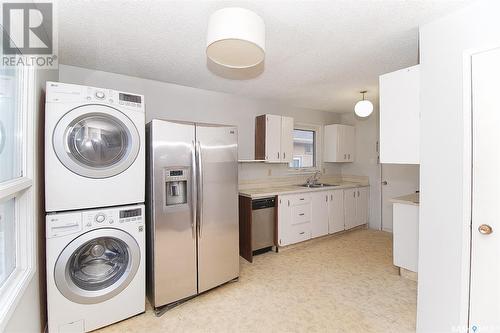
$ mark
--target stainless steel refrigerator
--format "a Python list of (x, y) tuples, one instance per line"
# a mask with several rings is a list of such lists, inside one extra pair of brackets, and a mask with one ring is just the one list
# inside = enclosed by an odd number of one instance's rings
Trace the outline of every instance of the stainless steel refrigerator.
[(154, 308), (180, 301), (218, 286), (239, 277), (238, 177), (237, 150), (237, 128), (232, 126), (204, 124), (159, 120), (154, 119), (146, 127), (147, 141), (147, 211), (149, 215), (147, 220), (148, 242), (147, 265), (148, 278), (147, 285), (148, 296)]

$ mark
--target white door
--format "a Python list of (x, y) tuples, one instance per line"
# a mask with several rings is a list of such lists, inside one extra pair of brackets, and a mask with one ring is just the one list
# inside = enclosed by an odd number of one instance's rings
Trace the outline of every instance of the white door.
[(266, 115), (266, 125), (265, 142), (266, 160), (269, 162), (280, 162), (281, 160), (280, 149), (281, 151), (281, 116), (273, 115)]
[(329, 211), (328, 205), (329, 199), (329, 192), (322, 191), (320, 192), (315, 192), (311, 194), (312, 201), (311, 234), (312, 238), (323, 236), (328, 234), (329, 228), (329, 217), (328, 219)]
[(419, 165), (382, 164), (381, 168), (382, 170), (382, 185), (381, 189), (382, 193), (382, 230), (392, 232), (393, 228), (393, 215), (391, 199), (397, 197), (413, 193), (419, 189)]
[(473, 132), (472, 143), (473, 151), (472, 162), (473, 166), (472, 183), (472, 228), (470, 302), (470, 324), (471, 331), (478, 332), (486, 331), (497, 332), (500, 328), (500, 262), (498, 258), (500, 251), (500, 151), (499, 147), (500, 137), (500, 99), (498, 99), (498, 89), (500, 85), (500, 48), (490, 51), (478, 54), (472, 56), (472, 90), (473, 102), (472, 106)]
[(281, 161), (286, 162), (291, 162), (293, 158), (293, 137), (294, 123), (294, 119), (290, 117), (281, 117), (281, 157)]
[(344, 207), (345, 225), (345, 229), (347, 230), (354, 227), (356, 224), (356, 189), (345, 189), (344, 192)]
[(329, 232), (330, 234), (345, 230), (344, 213), (344, 190), (335, 190), (329, 192), (329, 203), (328, 207), (329, 211)]

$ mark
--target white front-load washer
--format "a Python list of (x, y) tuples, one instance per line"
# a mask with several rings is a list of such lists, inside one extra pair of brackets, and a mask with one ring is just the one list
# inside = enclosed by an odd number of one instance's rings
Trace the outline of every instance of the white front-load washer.
[(107, 89), (53, 82), (47, 82), (46, 89), (45, 130), (45, 195), (46, 211), (50, 212), (141, 203), (145, 201), (145, 119), (144, 96)]
[(46, 247), (48, 326), (50, 333), (59, 332), (87, 332), (130, 317), (145, 311), (145, 224), (144, 205), (135, 205), (110, 208), (47, 214), (46, 219)]

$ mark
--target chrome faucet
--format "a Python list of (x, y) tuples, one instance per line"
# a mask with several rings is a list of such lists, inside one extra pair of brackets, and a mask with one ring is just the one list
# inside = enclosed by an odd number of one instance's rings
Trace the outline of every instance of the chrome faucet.
[(318, 176), (320, 173), (320, 171), (318, 169), (313, 175), (307, 178), (306, 183), (308, 185), (314, 185), (318, 182), (319, 178)]

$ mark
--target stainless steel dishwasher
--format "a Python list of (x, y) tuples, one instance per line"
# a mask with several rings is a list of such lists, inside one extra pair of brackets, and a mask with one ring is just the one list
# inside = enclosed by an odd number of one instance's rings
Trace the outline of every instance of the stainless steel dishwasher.
[(275, 219), (275, 198), (273, 197), (268, 198), (256, 199), (252, 200), (252, 251), (256, 254), (262, 253), (271, 250), (274, 245)]

